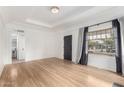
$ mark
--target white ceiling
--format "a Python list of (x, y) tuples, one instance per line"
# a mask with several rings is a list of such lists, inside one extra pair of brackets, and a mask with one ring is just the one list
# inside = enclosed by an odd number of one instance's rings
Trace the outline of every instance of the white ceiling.
[(78, 15), (81, 13), (82, 13), (88, 10), (94, 8), (91, 6), (60, 6), (59, 9), (60, 7), (60, 12), (57, 14), (52, 14), (50, 10), (51, 6), (9, 6), (7, 7), (2, 7), (2, 8), (4, 11), (4, 15), (6, 15), (6, 16), (5, 20), (6, 18), (7, 23), (26, 23), (30, 24), (41, 25), (43, 26), (53, 28), (51, 27), (57, 26), (61, 24), (63, 24), (63, 22), (70, 18), (73, 18), (73, 16)]
[(78, 24), (85, 23), (92, 18), (92, 19), (97, 21), (98, 17), (100, 19), (108, 18), (107, 20), (111, 18), (115, 18), (124, 15), (123, 11), (124, 7), (110, 6), (77, 6), (59, 6), (60, 10), (61, 11), (57, 14), (52, 14), (50, 10), (51, 6), (4, 6), (6, 7), (1, 7), (4, 15), (4, 18), (7, 24), (26, 24), (34, 26), (52, 28), (63, 27), (67, 27), (74, 24), (75, 22), (76, 26)]

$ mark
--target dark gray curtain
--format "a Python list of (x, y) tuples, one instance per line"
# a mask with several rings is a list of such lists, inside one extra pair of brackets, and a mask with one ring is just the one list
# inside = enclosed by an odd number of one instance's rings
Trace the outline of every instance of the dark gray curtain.
[(121, 48), (122, 52), (122, 73), (124, 76), (124, 17), (122, 17), (117, 20), (120, 22), (120, 26), (121, 36), (121, 40), (122, 50)]
[(122, 74), (122, 52), (121, 48), (122, 50), (121, 45), (121, 38), (120, 25), (119, 21), (116, 19), (117, 20), (113, 20), (112, 23), (112, 28), (114, 33), (115, 39), (116, 37), (115, 42), (115, 51), (116, 53), (115, 52), (116, 62), (116, 71), (118, 74)]
[(81, 57), (79, 63), (83, 65), (87, 65), (88, 59), (88, 49), (86, 48), (88, 48), (87, 44), (87, 40), (85, 39), (87, 39), (88, 27), (85, 27), (84, 30), (83, 39), (82, 52)]

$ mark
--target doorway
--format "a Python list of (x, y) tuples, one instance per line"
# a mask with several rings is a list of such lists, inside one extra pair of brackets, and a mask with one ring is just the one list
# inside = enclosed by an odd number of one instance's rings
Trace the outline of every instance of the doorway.
[(68, 60), (72, 60), (72, 35), (68, 35), (70, 36), (64, 36), (64, 59)]
[(11, 48), (12, 60), (12, 64), (17, 63), (24, 62), (25, 60), (25, 40), (24, 31), (20, 30), (16, 31), (14, 31), (11, 35)]

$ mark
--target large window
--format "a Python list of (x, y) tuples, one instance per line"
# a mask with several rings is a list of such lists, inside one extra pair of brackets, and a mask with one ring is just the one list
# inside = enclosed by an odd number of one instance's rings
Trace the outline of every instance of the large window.
[(114, 36), (114, 32), (113, 34), (112, 28), (108, 28), (110, 29), (105, 29), (101, 30), (88, 32), (88, 39), (87, 37), (88, 43), (88, 52), (91, 53), (100, 54), (111, 55), (115, 55), (115, 40), (116, 38)]

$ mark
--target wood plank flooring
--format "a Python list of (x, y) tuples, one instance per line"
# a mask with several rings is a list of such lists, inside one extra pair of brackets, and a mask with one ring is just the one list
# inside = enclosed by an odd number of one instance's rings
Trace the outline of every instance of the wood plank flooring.
[(124, 77), (120, 76), (115, 73), (95, 68), (89, 66), (85, 66), (74, 64), (72, 62), (55, 58), (50, 58), (48, 59), (40, 60), (29, 62), (7, 65), (5, 67), (1, 76), (0, 81), (0, 86), (7, 87), (97, 87), (95, 86), (102, 87), (111, 87), (114, 81), (115, 82), (124, 85)]

